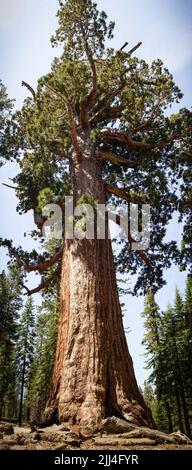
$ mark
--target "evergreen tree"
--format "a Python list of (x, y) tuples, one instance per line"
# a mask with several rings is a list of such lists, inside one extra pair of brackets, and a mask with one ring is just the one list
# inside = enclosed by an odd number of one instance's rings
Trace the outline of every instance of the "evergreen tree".
[(13, 103), (8, 97), (6, 89), (1, 80), (0, 81), (0, 166), (2, 165), (3, 161), (4, 158), (8, 159), (11, 154), (12, 154), (10, 129), (9, 124), (10, 113), (12, 109)]
[[(145, 305), (145, 309), (143, 315), (146, 319), (145, 324), (146, 332), (143, 343), (146, 345), (147, 366), (153, 369), (149, 379), (155, 386), (155, 394), (156, 398), (153, 410), (155, 420), (160, 429), (171, 432), (174, 428), (186, 433), (189, 437), (191, 433), (191, 363), (189, 359), (190, 354), (189, 329), (189, 325), (186, 320), (187, 316), (186, 302), (183, 301), (178, 289), (176, 289), (174, 305), (169, 307), (161, 314), (151, 292), (146, 296)], [(189, 284), (187, 281), (186, 298), (190, 299), (190, 291)]]
[(176, 288), (174, 307), (174, 314), (175, 336), (175, 350), (177, 359), (177, 363), (179, 375), (179, 382), (181, 399), (183, 411), (186, 433), (191, 437), (191, 430), (190, 425), (188, 408), (186, 396), (187, 394), (187, 383), (185, 383), (185, 379), (186, 381), (190, 375), (189, 372), (190, 363), (189, 362), (189, 330), (186, 323), (185, 319), (184, 310), (184, 304), (181, 296), (178, 290)]
[(24, 399), (27, 394), (27, 392), (29, 385), (30, 372), (32, 367), (33, 362), (34, 350), (34, 328), (35, 324), (34, 313), (34, 308), (31, 296), (27, 301), (24, 309), (21, 316), (19, 324), (19, 337), (17, 343), (17, 377), (19, 388), (19, 427), (22, 423), (23, 413), (23, 405)]
[(148, 381), (144, 381), (143, 394), (144, 400), (146, 404), (152, 411), (153, 413), (153, 410), (155, 402), (155, 398), (154, 391), (152, 386)]
[(169, 432), (172, 432), (173, 428), (170, 402), (171, 394), (171, 384), (169, 378), (167, 362), (168, 360), (164, 351), (161, 337), (162, 325), (162, 321), (160, 312), (157, 304), (154, 297), (152, 290), (149, 290), (145, 298), (144, 309), (142, 316), (146, 319), (144, 324), (146, 331), (143, 342), (146, 348), (147, 364), (147, 368), (152, 369), (150, 377), (150, 381), (154, 383), (155, 387), (155, 391), (158, 402), (161, 402), (161, 407), (164, 403), (165, 410), (166, 409), (168, 425)]
[(10, 406), (13, 410), (12, 403), (16, 400), (15, 393), (15, 344), (17, 333), (17, 321), (22, 304), (21, 291), (21, 274), (15, 266), (11, 266), (7, 274), (3, 271), (0, 275), (0, 418), (4, 410), (9, 416), (10, 412)]
[(167, 378), (172, 387), (166, 390), (166, 394), (169, 394), (172, 398), (177, 409), (176, 414), (176, 425), (178, 429), (182, 432), (184, 432), (184, 427), (183, 418), (181, 397), (180, 392), (180, 359), (178, 355), (177, 342), (177, 334), (176, 323), (174, 315), (174, 310), (170, 304), (163, 313), (162, 322), (162, 329), (161, 329), (163, 349), (163, 354), (166, 361), (167, 366), (166, 371)]
[[(182, 94), (174, 82), (172, 76), (159, 59), (149, 65), (133, 56), (140, 43), (126, 52), (127, 43), (118, 51), (105, 46), (106, 40), (113, 37), (114, 23), (107, 24), (107, 14), (98, 12), (96, 4), (90, 0), (68, 0), (64, 3), (59, 0), (58, 27), (52, 44), (62, 44), (62, 57), (54, 60), (50, 73), (39, 79), (36, 92), (26, 82), (22, 83), (32, 94), (24, 103), (22, 110), (15, 114), (12, 125), (15, 157), (19, 160), (20, 172), (14, 182), (18, 184), (19, 211), (24, 212), (33, 209), (35, 221), (41, 232), (46, 220), (41, 213), (42, 204), (57, 203), (64, 212), (65, 195), (73, 194), (74, 205), (91, 204), (94, 210), (97, 202), (104, 204), (112, 202), (116, 205), (121, 201), (134, 204), (151, 203), (151, 239), (149, 248), (135, 251), (131, 248), (136, 239), (129, 231), (128, 240), (122, 240), (116, 262), (120, 273), (139, 273), (134, 292), (146, 291), (150, 284), (155, 291), (164, 284), (163, 270), (171, 265), (172, 260), (181, 261), (175, 240), (165, 243), (166, 228), (178, 204), (179, 187), (182, 182), (177, 173), (183, 169), (181, 156), (190, 146), (191, 112), (185, 109), (174, 115), (167, 117), (166, 109), (181, 98)], [(51, 390), (45, 416), (47, 422), (53, 422), (59, 414), (60, 421), (76, 420), (84, 425), (97, 426), (101, 419), (116, 412), (137, 424), (152, 424), (151, 416), (139, 392), (123, 328), (111, 242), (108, 238), (91, 240), (74, 238), (70, 241), (64, 237), (63, 244), (50, 259), (47, 252), (26, 254), (20, 247), (17, 251), (8, 240), (1, 241), (2, 245), (7, 246), (11, 256), (16, 256), (26, 271), (42, 272), (42, 283), (31, 292), (36, 292), (54, 282), (60, 271), (61, 279), (60, 323), (55, 363)]]
[(40, 422), (42, 418), (46, 403), (48, 399), (50, 391), (56, 347), (58, 326), (59, 306), (57, 298), (50, 300), (44, 300), (41, 307), (39, 309), (39, 313), (36, 320), (36, 328), (35, 355), (31, 374), (30, 389), (28, 399), (30, 406), (30, 417), (31, 421)]
[(170, 424), (164, 401), (163, 401), (156, 399), (154, 403), (153, 412), (153, 416), (158, 429), (161, 431), (169, 433), (170, 431)]
[(185, 319), (186, 325), (189, 331), (189, 343), (192, 348), (192, 277), (190, 276), (188, 276), (186, 282), (185, 296), (184, 309)]

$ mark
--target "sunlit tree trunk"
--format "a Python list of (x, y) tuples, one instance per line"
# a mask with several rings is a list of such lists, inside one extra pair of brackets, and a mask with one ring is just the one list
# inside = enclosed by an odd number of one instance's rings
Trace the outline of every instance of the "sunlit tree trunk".
[[(111, 242), (106, 236), (103, 240), (95, 239), (91, 240), (66, 240), (64, 244), (64, 252), (62, 264), (61, 293), (61, 308), (55, 364), (53, 374), (51, 394), (45, 412), (45, 420), (50, 423), (56, 421), (78, 423), (85, 425), (97, 426), (103, 418), (114, 415), (125, 418), (135, 424), (152, 426), (152, 420), (150, 412), (145, 405), (137, 385), (131, 357), (129, 353), (123, 326), (122, 317), (118, 294)], [(80, 196), (85, 195), (92, 197), (101, 203), (105, 203), (105, 195), (104, 184), (101, 178), (101, 169), (92, 152), (85, 147), (83, 160), (72, 167), (75, 204)]]

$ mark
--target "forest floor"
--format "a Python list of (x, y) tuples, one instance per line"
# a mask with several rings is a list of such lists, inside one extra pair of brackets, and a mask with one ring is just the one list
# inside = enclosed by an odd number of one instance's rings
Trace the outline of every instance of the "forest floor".
[[(115, 433), (99, 432), (92, 436), (83, 436), (71, 426), (72, 430), (61, 425), (60, 426), (54, 425), (48, 428), (40, 429), (33, 432), (31, 431), (30, 427), (24, 427), (12, 426), (12, 430), (8, 427), (12, 425), (7, 425), (8, 434), (0, 431), (0, 450), (56, 450), (60, 451), (69, 450), (124, 450), (128, 451), (139, 450), (156, 450), (160, 451), (167, 450), (177, 450), (192, 451), (192, 444), (191, 440), (186, 443), (172, 443), (167, 442), (157, 443), (160, 439), (155, 438), (155, 435), (150, 437), (132, 437), (133, 432), (126, 432), (119, 434)], [(171, 435), (167, 435), (168, 440)]]

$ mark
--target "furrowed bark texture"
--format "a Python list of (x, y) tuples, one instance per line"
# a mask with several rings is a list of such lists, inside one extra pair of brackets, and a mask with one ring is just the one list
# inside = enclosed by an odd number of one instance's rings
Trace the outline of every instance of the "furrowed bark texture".
[[(138, 425), (152, 427), (153, 423), (151, 415), (140, 394), (136, 381), (131, 357), (129, 353), (123, 326), (122, 317), (117, 288), (111, 241), (107, 237), (103, 240), (86, 240), (65, 240), (62, 267), (61, 290), (61, 309), (56, 356), (50, 398), (45, 413), (45, 421), (48, 423), (56, 421), (77, 423), (83, 426), (98, 426), (102, 419), (114, 415), (124, 418)], [(101, 167), (93, 152), (90, 151), (91, 145), (83, 146), (81, 141), (81, 148), (83, 148), (83, 160), (74, 164), (72, 170), (75, 204), (80, 196), (87, 195), (95, 198), (101, 203), (105, 203), (105, 191), (101, 176)]]

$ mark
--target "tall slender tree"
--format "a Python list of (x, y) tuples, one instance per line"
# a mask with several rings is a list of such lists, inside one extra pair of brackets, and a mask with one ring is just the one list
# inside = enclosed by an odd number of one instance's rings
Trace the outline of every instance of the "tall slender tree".
[(10, 100), (7, 93), (6, 88), (3, 84), (1, 80), (0, 81), (0, 167), (3, 163), (5, 158), (8, 159), (11, 153), (11, 141), (9, 137), (10, 137), (10, 129), (8, 123), (9, 123), (10, 115), (13, 105), (13, 101)]
[(156, 395), (158, 403), (162, 402), (161, 403), (161, 407), (164, 406), (167, 414), (168, 428), (169, 432), (172, 432), (173, 428), (170, 401), (168, 391), (168, 383), (170, 385), (169, 376), (167, 368), (167, 360), (162, 343), (162, 321), (160, 311), (155, 299), (154, 294), (150, 288), (145, 298), (144, 311), (141, 315), (146, 319), (144, 324), (146, 331), (143, 342), (146, 348), (147, 364), (147, 368), (151, 369), (151, 373), (150, 380), (154, 383)]
[(191, 435), (191, 393), (191, 363), (189, 359), (190, 353), (189, 332), (188, 323), (186, 323), (186, 308), (179, 291), (176, 289), (174, 304), (173, 306), (169, 305), (165, 311), (160, 313), (153, 295), (150, 291), (146, 297), (144, 313), (142, 315), (146, 318), (145, 323), (146, 331), (143, 342), (146, 348), (147, 365), (151, 370), (151, 374), (149, 380), (155, 387), (155, 396), (156, 398), (153, 410), (157, 425), (163, 430), (171, 432), (174, 429), (179, 429), (190, 437)]
[(189, 371), (187, 370), (189, 365), (188, 358), (189, 345), (188, 340), (188, 329), (186, 328), (184, 312), (184, 306), (183, 301), (178, 289), (176, 289), (174, 307), (174, 326), (175, 348), (175, 354), (177, 361), (177, 367), (179, 375), (179, 384), (181, 400), (186, 431), (189, 436), (191, 436), (191, 432), (189, 416), (187, 403), (186, 396), (187, 384), (183, 384), (186, 378), (186, 370), (187, 372), (187, 376), (189, 375)]
[(36, 328), (35, 353), (33, 365), (31, 372), (30, 388), (29, 390), (28, 397), (30, 412), (30, 420), (37, 423), (41, 422), (46, 403), (49, 397), (51, 385), (51, 381), (55, 357), (57, 338), (59, 307), (58, 301), (54, 297), (50, 300), (44, 298), (42, 305), (39, 310), (38, 316), (36, 322)]
[(11, 266), (7, 275), (4, 271), (0, 274), (0, 418), (4, 409), (5, 402), (6, 400), (6, 408), (10, 408), (10, 402), (9, 397), (12, 396), (12, 401), (14, 393), (13, 391), (15, 384), (15, 343), (17, 335), (17, 321), (22, 304), (21, 291), (21, 278), (20, 274), (15, 266)]
[(34, 328), (35, 324), (34, 315), (34, 308), (32, 298), (29, 298), (26, 303), (20, 319), (19, 330), (19, 337), (17, 343), (17, 368), (19, 388), (20, 389), (19, 398), (19, 416), (18, 418), (19, 424), (20, 427), (22, 423), (23, 413), (23, 404), (25, 396), (27, 396), (27, 390), (29, 382), (30, 372), (32, 367), (34, 352)]
[[(63, 52), (60, 59), (55, 59), (50, 73), (38, 81), (37, 92), (23, 81), (32, 96), (26, 100), (21, 112), (16, 113), (12, 130), (16, 158), (20, 160), (21, 171), (15, 180), (20, 203), (19, 210), (23, 212), (33, 209), (36, 224), (41, 231), (45, 219), (41, 214), (41, 202), (56, 203), (64, 210), (64, 195), (73, 195), (75, 206), (89, 202), (94, 208), (97, 202), (104, 204), (111, 200), (116, 206), (120, 200), (135, 204), (151, 203), (151, 240), (149, 249), (137, 252), (129, 248), (136, 240), (129, 230), (128, 240), (123, 240), (117, 260), (119, 270), (124, 273), (140, 271), (134, 292), (153, 286), (154, 291), (164, 284), (163, 269), (170, 266), (171, 260), (179, 257), (176, 242), (164, 242), (166, 227), (177, 204), (177, 187), (180, 180), (176, 177), (181, 153), (186, 145), (191, 128), (191, 113), (185, 109), (170, 118), (165, 115), (166, 108), (183, 96), (175, 85), (172, 77), (159, 59), (149, 66), (145, 61), (136, 59), (134, 55), (140, 43), (126, 52), (127, 43), (118, 51), (105, 46), (106, 39), (112, 39), (114, 23), (107, 24), (107, 15), (103, 12), (99, 13), (96, 4), (90, 0), (68, 0), (64, 3), (59, 1), (60, 8), (57, 14), (59, 26), (52, 40), (53, 45), (62, 44)], [(97, 426), (104, 417), (116, 414), (139, 425), (153, 425), (151, 415), (139, 391), (125, 337), (118, 294), (112, 248), (110, 239), (80, 239), (76, 236), (72, 240), (64, 236), (63, 244), (49, 260), (47, 252), (40, 255), (32, 253), (33, 263), (29, 263), (30, 256), (21, 249), (16, 250), (8, 240), (1, 241), (3, 245), (8, 246), (10, 254), (16, 257), (27, 272), (36, 271), (42, 273), (42, 283), (31, 292), (36, 292), (54, 282), (61, 264), (61, 307), (56, 355), (50, 395), (45, 414), (45, 422), (70, 421)]]

